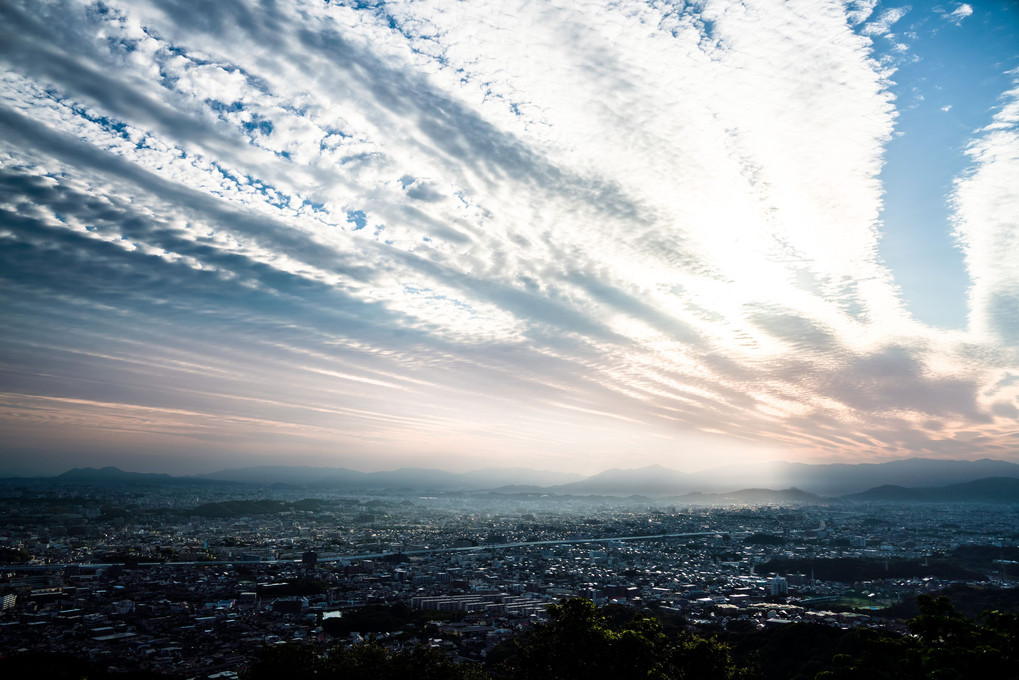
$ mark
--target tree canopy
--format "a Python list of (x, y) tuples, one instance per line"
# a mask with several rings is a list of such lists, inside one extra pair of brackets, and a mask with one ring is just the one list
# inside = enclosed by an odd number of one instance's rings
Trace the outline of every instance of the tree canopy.
[(345, 648), (334, 644), (323, 656), (310, 645), (290, 644), (267, 647), (262, 650), (256, 659), (241, 676), (242, 680), (410, 680), (488, 680), (489, 676), (480, 665), (472, 663), (456, 663), (440, 650), (421, 646), (393, 652), (375, 642), (368, 642)]
[[(742, 645), (744, 658), (749, 650), (752, 667), (736, 661), (729, 646), (715, 638), (692, 633), (673, 623), (666, 629), (661, 621), (636, 610), (615, 606), (599, 609), (586, 599), (571, 599), (549, 607), (550, 618), (492, 650), (485, 664), (457, 661), (439, 649), (419, 645), (393, 652), (375, 641), (349, 646), (336, 642), (323, 649), (312, 644), (294, 643), (265, 647), (241, 677), (245, 680), (307, 679), (378, 680), (612, 680), (748, 680), (767, 670), (770, 678), (780, 669), (798, 676), (827, 680), (976, 680), (1013, 677), (1019, 661), (1019, 615), (990, 610), (974, 620), (959, 613), (946, 597), (919, 596), (917, 615), (907, 621), (909, 636), (862, 627), (845, 633), (811, 625), (791, 625), (780, 631), (745, 635), (764, 635), (775, 644), (758, 646), (755, 652)], [(796, 663), (776, 664), (775, 655), (800, 657), (803, 646), (823, 648)]]
[(891, 680), (974, 680), (1013, 677), (1019, 661), (1019, 617), (995, 611), (986, 612), (976, 621), (967, 618), (958, 612), (946, 597), (933, 598), (922, 594), (918, 599), (919, 614), (906, 623), (911, 636), (895, 636), (871, 630), (858, 631), (863, 643), (859, 656), (837, 655), (833, 660), (833, 667), (818, 674), (818, 680), (886, 679)]
[(658, 621), (636, 612), (627, 622), (612, 625), (589, 600), (571, 599), (549, 607), (550, 621), (537, 626), (518, 640), (516, 657), (503, 663), (506, 677), (516, 680), (623, 680), (631, 678), (645, 678), (659, 680), (733, 680), (750, 676), (748, 670), (735, 666), (728, 647), (714, 639), (699, 636), (683, 631), (674, 636), (668, 636)]

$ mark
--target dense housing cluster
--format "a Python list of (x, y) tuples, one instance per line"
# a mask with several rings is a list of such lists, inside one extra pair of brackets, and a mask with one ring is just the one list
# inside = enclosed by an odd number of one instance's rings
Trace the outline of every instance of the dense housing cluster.
[(352, 643), (371, 637), (394, 649), (423, 642), (463, 659), (483, 660), (496, 646), (547, 618), (547, 605), (579, 595), (598, 604), (619, 603), (669, 614), (695, 628), (718, 631), (763, 630), (809, 620), (829, 626), (901, 629), (901, 620), (887, 614), (885, 607), (962, 582), (1015, 587), (1018, 513), (1014, 507), (833, 503), (741, 506), (674, 506), (646, 498), (544, 497), (486, 494), (352, 496), (323, 493), (309, 499), (296, 492), (212, 487), (143, 489), (106, 487), (20, 488), (10, 483), (2, 494), (0, 647), (7, 653), (76, 650), (108, 668), (158, 671), (192, 677), (230, 677), (265, 644), (301, 640), (321, 645), (338, 638)]

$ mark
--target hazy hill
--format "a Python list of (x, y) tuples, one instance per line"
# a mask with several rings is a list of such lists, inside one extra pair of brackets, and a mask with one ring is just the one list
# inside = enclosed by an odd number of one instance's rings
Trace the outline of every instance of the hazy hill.
[(989, 459), (969, 461), (915, 458), (882, 463), (840, 464), (773, 463), (725, 467), (691, 474), (690, 479), (694, 490), (709, 491), (724, 491), (735, 488), (760, 487), (780, 488), (795, 487), (825, 496), (831, 496), (855, 493), (885, 485), (908, 487), (937, 487), (991, 477), (1019, 477), (1019, 464)]
[(489, 468), (463, 473), (455, 473), (432, 469), (408, 468), (368, 473), (342, 468), (287, 466), (255, 466), (225, 470), (201, 476), (201, 478), (244, 482), (252, 484), (281, 484), (322, 488), (351, 489), (478, 490), (515, 485), (544, 487), (571, 481), (581, 477), (575, 474), (519, 468)]
[(560, 485), (551, 489), (558, 493), (583, 495), (588, 494), (630, 495), (639, 494), (654, 496), (670, 495), (691, 490), (689, 475), (657, 465), (634, 469), (622, 469), (614, 468), (576, 482)]
[(866, 501), (929, 502), (972, 502), (995, 503), (1019, 503), (1019, 478), (1011, 477), (993, 477), (939, 487), (908, 488), (895, 485), (884, 485), (859, 493), (843, 496), (845, 500)]
[(251, 466), (241, 468), (227, 469), (211, 473), (196, 475), (196, 478), (220, 481), (233, 481), (259, 485), (280, 484), (304, 486), (310, 484), (319, 486), (332, 485), (343, 486), (363, 484), (365, 473), (344, 468), (333, 468), (298, 466)]
[(552, 489), (555, 493), (626, 495), (637, 493), (653, 496), (670, 496), (693, 492), (728, 495), (735, 489), (796, 489), (821, 496), (836, 496), (858, 492), (884, 485), (907, 487), (936, 487), (992, 477), (1019, 477), (1019, 464), (994, 460), (960, 461), (915, 458), (876, 464), (837, 464), (775, 463), (734, 466), (687, 474), (656, 465), (634, 469), (611, 469), (574, 483), (561, 485)]
[(105, 483), (146, 482), (159, 483), (172, 482), (175, 478), (169, 475), (160, 473), (148, 473), (128, 472), (112, 466), (100, 468), (86, 467), (72, 469), (54, 477), (55, 481), (64, 482)]
[(284, 486), (347, 490), (413, 490), (468, 491), (518, 486), (540, 490), (581, 479), (579, 474), (521, 468), (489, 468), (463, 473), (455, 473), (432, 469), (408, 468), (368, 473), (344, 468), (296, 466), (256, 466), (228, 469), (206, 474), (178, 477), (165, 474), (128, 472), (112, 466), (101, 468), (75, 468), (49, 479), (60, 483), (86, 483), (123, 484), (146, 483), (238, 483), (265, 486)]
[(556, 495), (628, 497), (634, 495), (654, 497), (677, 497), (697, 492), (701, 497), (682, 497), (685, 502), (768, 502), (811, 501), (823, 497), (855, 495), (854, 500), (985, 500), (1008, 502), (1019, 500), (1011, 484), (1019, 478), (1018, 464), (995, 460), (961, 461), (911, 459), (878, 464), (829, 464), (778, 463), (723, 468), (690, 474), (655, 465), (633, 469), (611, 469), (583, 479), (574, 474), (518, 468), (488, 468), (460, 474), (418, 467), (368, 473), (342, 468), (287, 466), (252, 466), (187, 477), (174, 477), (163, 474), (126, 472), (115, 467), (74, 469), (49, 479), (63, 483), (195, 483), (230, 482), (269, 486), (281, 485), (322, 489), (462, 492), (489, 491)]
[(545, 487), (570, 483), (584, 478), (581, 474), (559, 472), (515, 467), (516, 468), (488, 468), (460, 474), (463, 480), (479, 488), (491, 488), (512, 485)]

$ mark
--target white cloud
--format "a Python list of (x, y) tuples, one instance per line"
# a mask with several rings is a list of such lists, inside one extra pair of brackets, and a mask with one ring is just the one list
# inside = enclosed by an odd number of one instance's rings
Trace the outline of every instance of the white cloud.
[(961, 3), (951, 13), (946, 16), (947, 19), (958, 26), (965, 19), (973, 14), (973, 9), (969, 4)]
[(904, 7), (892, 8), (883, 11), (878, 18), (864, 25), (861, 31), (865, 35), (888, 36), (891, 34), (891, 27), (899, 21), (912, 9), (909, 5)]
[(993, 118), (968, 147), (967, 153), (973, 165), (970, 173), (957, 181), (954, 194), (956, 214), (956, 235), (963, 250), (972, 284), (969, 293), (971, 327), (981, 336), (1001, 340), (1010, 348), (1019, 347), (1019, 225), (1019, 85), (1004, 94), (1002, 105)]
[(877, 0), (855, 0), (847, 5), (847, 16), (848, 20), (851, 25), (857, 25), (865, 21), (870, 17), (879, 1)]
[[(836, 454), (867, 446), (940, 454), (932, 428), (991, 427), (975, 393), (1012, 363), (1000, 354), (1002, 278), (975, 283), (974, 309), (991, 310), (974, 337), (938, 333), (910, 319), (876, 250), (882, 194), (878, 176), (895, 117), (886, 72), (872, 57), (870, 40), (849, 27), (867, 20), (876, 4), (819, 0), (707, 2), (695, 10), (615, 2), (387, 3), (384, 9), (306, 2), (269, 7), (241, 2), (248, 20), (238, 21), (227, 3), (202, 7), (179, 1), (109, 3), (109, 13), (69, 0), (46, 7), (12, 4), (0, 91), (0, 180), (5, 181), (12, 269), (24, 301), (9, 303), (23, 335), (10, 337), (56, 399), (79, 399), (90, 374), (111, 370), (100, 395), (66, 415), (76, 425), (101, 412), (124, 438), (142, 414), (168, 417), (167, 444), (194, 424), (203, 437), (215, 437), (215, 414), (227, 414), (221, 437), (239, 436), (242, 421), (282, 447), (292, 437), (302, 451), (398, 452), (409, 457), (436, 446), (456, 456), (483, 449), (506, 459), (523, 449), (607, 461), (624, 442), (661, 461), (680, 442), (725, 432), (733, 441)], [(1002, 238), (975, 226), (994, 187), (1006, 128), (992, 128), (970, 151), (980, 169), (957, 189), (961, 236), (978, 279)], [(67, 379), (56, 387), (39, 376), (53, 353), (70, 356)], [(882, 11), (861, 33), (884, 36), (909, 8)], [(35, 346), (39, 336), (76, 338), (85, 347)], [(28, 406), (12, 405), (5, 416), (31, 430)], [(153, 373), (174, 388), (151, 388)]]

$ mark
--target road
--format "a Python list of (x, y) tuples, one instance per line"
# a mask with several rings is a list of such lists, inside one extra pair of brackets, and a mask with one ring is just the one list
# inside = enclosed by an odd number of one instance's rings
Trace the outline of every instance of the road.
[[(535, 541), (526, 541), (456, 548), (452, 547), (430, 548), (416, 550), (349, 555), (319, 555), (318, 562), (332, 562), (371, 559), (380, 559), (398, 554), (407, 555), (422, 555), (444, 553), (478, 552), (496, 549), (510, 549), (524, 547), (595, 543), (603, 543), (696, 537), (716, 535), (721, 532), (711, 531), (707, 532), (671, 533), (640, 536), (619, 536), (591, 538), (558, 539)], [(278, 565), (291, 565), (300, 563), (302, 559), (285, 559), (281, 560), (227, 560), (140, 562), (138, 566), (218, 566), (241, 564)], [(0, 571), (54, 571), (74, 567), (88, 570), (101, 569), (125, 563), (75, 563), (36, 565), (0, 565)]]

